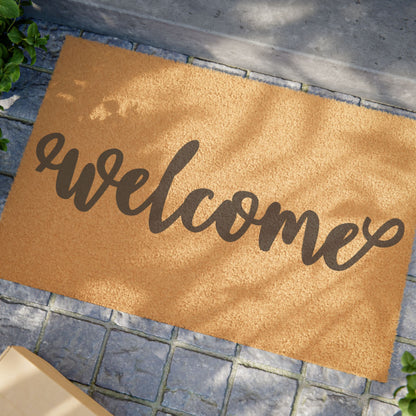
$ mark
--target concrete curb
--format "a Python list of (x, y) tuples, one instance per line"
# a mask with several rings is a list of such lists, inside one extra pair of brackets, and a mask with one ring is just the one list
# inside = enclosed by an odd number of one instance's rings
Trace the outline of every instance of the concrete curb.
[[(365, 10), (358, 0), (351, 10), (326, 0), (322, 1), (312, 0), (305, 5), (298, 0), (291, 3), (292, 10), (282, 1), (267, 0), (255, 5), (251, 15), (243, 8), (248, 6), (240, 0), (232, 0), (225, 5), (219, 0), (209, 1), (209, 7), (199, 2), (184, 1), (140, 0), (133, 2), (129, 0), (121, 0), (114, 6), (107, 0), (36, 0), (35, 6), (27, 11), (30, 16), (98, 33), (115, 36), (229, 65), (354, 95), (365, 99), (416, 111), (416, 64), (409, 45), (416, 42), (416, 20), (410, 24), (407, 15), (411, 2), (400, 0), (394, 9), (387, 1), (377, 1), (377, 10), (382, 10), (371, 17), (376, 0), (369, 0)], [(302, 7), (310, 14), (310, 21), (300, 19), (287, 30), (287, 24)], [(260, 31), (268, 13), (273, 14), (280, 23)], [(358, 16), (354, 23), (349, 22), (354, 14)], [(245, 14), (234, 16), (242, 8)], [(215, 16), (226, 16), (221, 22)], [(245, 25), (250, 25), (250, 29), (244, 29)]]

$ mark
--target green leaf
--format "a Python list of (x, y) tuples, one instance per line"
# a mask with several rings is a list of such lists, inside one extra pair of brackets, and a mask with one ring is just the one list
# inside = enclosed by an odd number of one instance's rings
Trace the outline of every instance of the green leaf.
[(18, 17), (20, 13), (18, 5), (17, 6), (16, 1), (12, 0), (1, 0), (0, 5), (0, 16), (2, 16), (9, 19), (14, 19)]
[(8, 75), (12, 83), (16, 82), (20, 77), (20, 70), (18, 65), (14, 65), (9, 68), (8, 69), (6, 72)]
[(0, 82), (0, 93), (3, 92), (8, 92), (10, 89), (12, 84), (10, 78), (7, 76), (5, 74)]
[(409, 415), (414, 416), (416, 416), (416, 401), (414, 398), (410, 403), (408, 409), (408, 411)]
[(410, 402), (410, 399), (404, 398), (403, 398), (398, 401), (399, 407), (403, 414), (403, 415), (408, 413), (407, 412)]
[(27, 32), (27, 36), (33, 39), (40, 35), (39, 32), (38, 28), (36, 23), (32, 22), (29, 26)]
[(7, 35), (11, 42), (18, 44), (24, 39), (24, 35), (18, 30), (16, 26), (13, 26), (9, 33)]
[(405, 352), (404, 352), (401, 358), (401, 362), (403, 366), (401, 371), (408, 373), (416, 372), (416, 360), (413, 356), (412, 354), (407, 351)]
[(13, 52), (13, 56), (12, 57), (9, 61), (9, 63), (13, 63), (18, 65), (22, 63), (24, 59), (24, 55), (22, 51), (18, 48), (15, 48)]
[(25, 48), (26, 51), (28, 52), (31, 59), (31, 65), (33, 65), (36, 61), (36, 52), (35, 48), (31, 45), (26, 45)]
[(406, 377), (407, 381), (407, 385), (409, 391), (410, 390), (416, 391), (416, 374), (412, 375), (410, 375)]
[(6, 59), (8, 56), (9, 55), (6, 47), (1, 42), (0, 44), (0, 57), (4, 59)]
[(0, 138), (0, 150), (3, 151), (7, 151), (7, 143), (9, 143), (9, 140), (5, 138)]
[(406, 385), (404, 385), (399, 387), (394, 391), (393, 396), (395, 399), (397, 394), (397, 393), (404, 388), (406, 388)]

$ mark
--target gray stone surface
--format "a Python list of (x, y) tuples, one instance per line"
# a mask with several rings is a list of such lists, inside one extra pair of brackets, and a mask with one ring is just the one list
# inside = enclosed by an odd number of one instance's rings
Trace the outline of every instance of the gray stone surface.
[(22, 123), (2, 118), (0, 118), (2, 133), (3, 131), (3, 136), (9, 139), (8, 148), (7, 152), (0, 152), (0, 174), (4, 173), (15, 176), (28, 140), (32, 130), (32, 126)]
[(279, 86), (284, 87), (290, 88), (296, 90), (300, 90), (301, 86), (300, 82), (291, 81), (276, 77), (264, 74), (254, 72), (250, 72), (249, 77), (249, 79), (255, 80), (266, 83)]
[[(389, 370), (388, 383), (371, 382), (370, 393), (384, 397), (389, 399), (393, 398), (393, 393), (395, 389), (402, 385), (406, 384), (406, 374), (401, 372), (401, 357), (405, 351), (408, 351), (416, 357), (416, 347), (414, 346), (396, 342), (394, 346), (394, 351), (392, 356), (391, 365)], [(397, 397), (400, 398), (404, 393), (402, 390)]]
[[(49, 39), (47, 45), (47, 53), (41, 49), (37, 49), (37, 59), (35, 65), (46, 69), (53, 70), (66, 36), (68, 35), (76, 37), (80, 36), (80, 30), (62, 25), (53, 24), (37, 20), (36, 21), (40, 32), (42, 36), (49, 35)], [(56, 3), (55, 7), (59, 7)]]
[(37, 303), (43, 305), (47, 305), (51, 294), (48, 292), (26, 286), (13, 282), (5, 280), (0, 279), (0, 295), (10, 297), (15, 299), (27, 301)]
[(297, 416), (361, 416), (362, 412), (362, 408), (358, 399), (349, 396), (343, 395), (327, 390), (311, 386), (309, 387), (304, 387), (301, 393), (298, 407)]
[(385, 403), (381, 402), (377, 400), (370, 400), (368, 409), (367, 414), (367, 416), (397, 416), (401, 415), (401, 412), (400, 412), (398, 407)]
[(399, 323), (397, 331), (398, 335), (404, 337), (416, 340), (416, 282), (407, 281), (402, 302), (402, 306)]
[(133, 46), (133, 43), (129, 41), (114, 37), (110, 36), (105, 36), (94, 33), (89, 32), (85, 32), (82, 34), (82, 38), (93, 41), (95, 41), (113, 46), (119, 47), (124, 49), (131, 50)]
[(100, 404), (114, 416), (150, 416), (152, 412), (152, 409), (139, 403), (136, 403), (131, 401), (123, 400), (112, 397), (97, 392), (93, 392), (92, 398)]
[(0, 174), (0, 218), (3, 211), (4, 207), (6, 201), (11, 188), (13, 182), (13, 178), (3, 175)]
[(20, 345), (32, 350), (35, 348), (37, 341), (39, 337), (43, 322), (46, 316), (46, 312), (42, 310), (20, 304), (10, 303), (0, 299), (0, 352), (1, 354), (8, 345)]
[(385, 112), (413, 119), (416, 119), (416, 114), (414, 111), (416, 111), (416, 108), (413, 108), (413, 111), (410, 111), (404, 110), (400, 108), (394, 107), (387, 105), (362, 99), (360, 103), (361, 106), (367, 108)]
[(227, 416), (256, 416), (260, 415), (275, 416), (289, 416), (297, 389), (297, 382), (283, 377), (260, 370), (239, 366), (237, 371), (230, 398), (227, 412)]
[(221, 353), (227, 355), (234, 355), (236, 346), (236, 344), (232, 342), (225, 340), (202, 334), (180, 328), (178, 334), (178, 340), (207, 350), (209, 351)]
[(120, 0), (115, 4), (109, 0), (37, 0), (38, 9), (30, 12), (35, 15), (95, 32), (116, 36), (233, 66), (304, 82), (308, 84), (406, 108), (416, 109), (416, 61), (415, 57), (416, 23), (412, 17), (415, 13), (416, 4), (411, 0), (384, 1), (377, 0), (338, 2), (327, 0), (311, 0), (307, 2), (300, 0), (265, 0), (261, 2), (249, 2), (241, 0), (184, 1), (146, 0)]
[(414, 238), (411, 257), (408, 270), (408, 274), (414, 277), (416, 277), (416, 237)]
[(147, 334), (157, 336), (161, 338), (170, 339), (173, 327), (169, 325), (151, 320), (137, 316), (131, 315), (123, 312), (115, 311), (114, 310), (112, 319), (115, 323), (121, 327), (141, 331)]
[(192, 60), (192, 64), (193, 64), (200, 67), (209, 69), (224, 72), (233, 75), (244, 77), (246, 76), (246, 71), (241, 69), (235, 68), (228, 66), (209, 61), (203, 60), (196, 58)]
[(308, 89), (308, 93), (326, 98), (334, 99), (340, 101), (346, 102), (351, 104), (358, 105), (360, 104), (360, 98), (352, 96), (347, 94), (331, 91), (318, 87), (313, 86), (309, 86)]
[(113, 330), (110, 335), (105, 351), (102, 364), (97, 379), (97, 385), (136, 397), (149, 400), (155, 400), (158, 390), (169, 348), (166, 344), (154, 341), (150, 341), (144, 338), (134, 335), (119, 331)]
[(306, 378), (310, 380), (326, 384), (330, 386), (341, 388), (346, 391), (352, 393), (361, 394), (365, 391), (366, 379), (361, 377), (335, 370), (321, 367), (317, 365), (311, 364), (307, 364)]
[(85, 302), (80, 301), (76, 299), (71, 298), (60, 295), (57, 295), (53, 307), (54, 309), (57, 308), (76, 313), (85, 316), (97, 319), (104, 321), (108, 321), (110, 318), (112, 310), (104, 307)]
[(90, 383), (104, 337), (105, 331), (104, 327), (58, 314), (52, 313), (49, 318), (39, 350), (39, 355), (50, 363), (62, 373), (66, 377), (71, 380), (86, 384)]
[(36, 118), (50, 80), (51, 76), (50, 74), (32, 69), (21, 67), (21, 75), (19, 79), (12, 87), (9, 92), (2, 94), (0, 100), (0, 104), (4, 109), (4, 111), (0, 111), (0, 114), (6, 114), (6, 115), (34, 122)]
[(225, 395), (227, 380), (230, 374), (231, 368), (231, 363), (226, 361), (208, 356), (204, 354), (177, 348), (174, 353), (163, 399), (163, 405), (181, 411), (197, 416), (214, 416), (219, 415), (224, 399)]
[(271, 352), (261, 350), (246, 346), (242, 346), (240, 354), (240, 358), (252, 362), (273, 367), (278, 368), (297, 373), (299, 373), (301, 369), (302, 365), (301, 361), (286, 357), (271, 353)]
[(152, 46), (147, 45), (139, 44), (136, 49), (137, 52), (139, 52), (160, 57), (178, 62), (187, 63), (188, 57), (188, 56), (180, 53), (166, 50), (160, 48), (156, 48)]

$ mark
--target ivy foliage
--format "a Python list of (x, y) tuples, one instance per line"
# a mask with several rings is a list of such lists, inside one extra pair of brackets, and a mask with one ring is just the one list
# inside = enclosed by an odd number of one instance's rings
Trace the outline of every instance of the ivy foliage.
[(402, 356), (401, 360), (402, 366), (402, 372), (406, 373), (410, 373), (406, 378), (407, 384), (402, 386), (395, 390), (394, 397), (396, 397), (397, 393), (402, 389), (407, 387), (407, 395), (399, 400), (398, 404), (403, 416), (416, 416), (416, 360), (412, 354), (406, 351)]
[[(46, 44), (49, 38), (49, 35), (41, 37), (37, 25), (32, 21), (23, 17), (23, 7), (32, 5), (31, 0), (0, 0), (0, 95), (5, 92), (9, 91), (14, 83), (20, 78), (20, 65), (23, 63), (29, 63), (29, 58), (32, 66), (36, 61), (36, 48), (40, 48), (46, 51)], [(0, 150), (6, 151), (8, 140), (4, 138), (0, 128)], [(4, 109), (0, 105), (0, 111)]]

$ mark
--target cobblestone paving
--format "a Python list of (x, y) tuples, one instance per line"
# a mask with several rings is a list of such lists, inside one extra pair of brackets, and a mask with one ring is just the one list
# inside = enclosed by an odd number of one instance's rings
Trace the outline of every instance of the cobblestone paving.
[[(414, 257), (410, 265), (388, 384), (384, 384), (207, 336), (6, 281), (0, 279), (0, 353), (9, 345), (22, 345), (40, 355), (116, 416), (144, 415), (149, 416), (183, 415), (204, 416), (230, 415), (241, 416), (323, 416), (391, 416), (400, 414), (392, 396), (394, 389), (406, 381), (400, 370), (400, 356), (406, 350), (416, 354), (416, 263)], [(38, 21), (41, 32), (50, 34), (49, 53), (40, 52), (36, 66), (23, 68), (21, 78), (11, 91), (0, 98), (0, 103), (5, 109), (0, 115), (0, 125), (5, 136), (11, 138), (8, 153), (0, 153), (0, 214), (6, 200), (65, 36), (76, 36), (233, 74), (379, 110), (416, 118), (414, 113), (367, 101), (340, 93), (230, 67), (146, 45), (138, 45), (128, 41)]]

